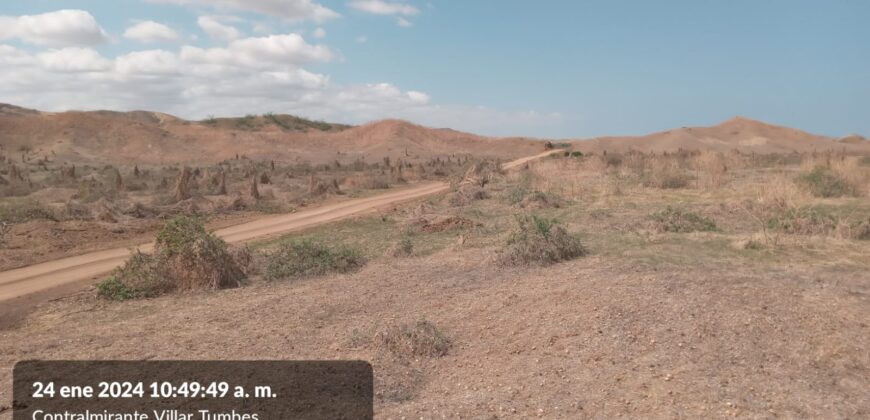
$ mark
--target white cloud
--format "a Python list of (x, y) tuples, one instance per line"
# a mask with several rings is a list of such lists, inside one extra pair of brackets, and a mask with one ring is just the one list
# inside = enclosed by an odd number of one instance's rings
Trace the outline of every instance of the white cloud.
[(91, 14), (82, 10), (61, 10), (37, 15), (9, 16), (0, 16), (0, 40), (17, 38), (25, 42), (43, 46), (63, 47), (68, 46), (85, 46), (98, 44), (107, 40), (107, 34), (97, 23)]
[(316, 38), (321, 39), (325, 37), (326, 35), (326, 31), (322, 27), (318, 27), (313, 31), (312, 36)]
[(300, 65), (311, 62), (328, 62), (334, 58), (334, 54), (328, 47), (309, 44), (299, 34), (289, 34), (285, 35), (271, 35), (267, 37), (247, 38), (233, 41), (225, 48), (214, 48), (206, 49), (189, 46), (182, 47), (181, 58), (189, 63), (231, 66), (262, 67), (276, 64), (285, 65)]
[(38, 54), (38, 59), (44, 68), (52, 71), (63, 72), (96, 72), (108, 70), (112, 67), (112, 62), (104, 58), (95, 50), (88, 48), (71, 47), (57, 50), (52, 50)]
[(197, 21), (199, 27), (211, 37), (211, 38), (224, 41), (231, 41), (239, 38), (241, 35), (240, 31), (235, 27), (223, 24), (214, 18), (209, 16), (200, 16)]
[(124, 33), (124, 37), (130, 39), (143, 43), (164, 42), (177, 40), (179, 36), (177, 32), (168, 26), (154, 21), (143, 21), (128, 28)]
[(422, 92), (414, 91), (407, 91), (407, 95), (413, 102), (421, 104), (426, 104), (430, 102), (431, 97), (427, 94)]
[(226, 9), (254, 12), (278, 17), (293, 21), (311, 20), (316, 22), (320, 22), (339, 17), (338, 13), (311, 0), (147, 0), (156, 3), (168, 3), (182, 5), (202, 5)]
[(413, 23), (405, 18), (399, 17), (397, 20), (397, 25), (401, 27), (407, 28), (413, 26)]
[(419, 9), (411, 5), (397, 2), (389, 2), (381, 0), (354, 0), (349, 2), (349, 7), (368, 13), (382, 15), (399, 15), (412, 16), (420, 13)]
[(24, 51), (9, 45), (0, 44), (0, 65), (4, 69), (14, 66), (24, 66), (32, 64), (35, 58)]
[(129, 76), (154, 75), (169, 75), (181, 72), (181, 63), (176, 54), (163, 50), (149, 50), (133, 52), (117, 57), (115, 61), (115, 68), (118, 74), (123, 77)]

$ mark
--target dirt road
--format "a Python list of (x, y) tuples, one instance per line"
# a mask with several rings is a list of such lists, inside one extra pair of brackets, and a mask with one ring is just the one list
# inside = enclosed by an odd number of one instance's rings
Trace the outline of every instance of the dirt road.
[[(375, 211), (379, 208), (423, 197), (445, 191), (450, 187), (442, 181), (417, 185), (372, 197), (356, 199), (290, 214), (270, 217), (218, 230), (214, 233), (230, 243), (237, 243), (279, 235), (289, 232)], [(8, 309), (20, 302), (32, 306), (33, 298), (23, 299), (34, 294), (86, 281), (105, 274), (124, 263), (132, 250), (125, 248), (116, 248), (47, 262), (0, 273), (0, 301)], [(548, 155), (556, 151), (549, 151), (541, 154), (516, 160), (503, 165), (504, 170), (517, 167), (531, 160)], [(134, 247), (145, 253), (153, 250), (154, 243), (149, 243)], [(8, 315), (0, 312), (0, 317)]]

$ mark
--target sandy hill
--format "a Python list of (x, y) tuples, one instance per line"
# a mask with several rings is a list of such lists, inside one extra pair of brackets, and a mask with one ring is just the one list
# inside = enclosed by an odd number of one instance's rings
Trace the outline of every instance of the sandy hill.
[(703, 150), (726, 151), (737, 149), (744, 152), (769, 153), (807, 152), (829, 150), (845, 150), (852, 153), (870, 153), (870, 142), (840, 141), (833, 138), (811, 134), (800, 130), (773, 125), (742, 117), (737, 117), (711, 127), (687, 127), (642, 136), (602, 137), (571, 142), (577, 150), (592, 152), (612, 151), (623, 152), (631, 150), (650, 152), (658, 152), (684, 150)]
[(855, 144), (867, 144), (868, 140), (864, 137), (856, 134), (845, 136), (837, 140), (842, 143)]
[(106, 111), (49, 113), (0, 104), (0, 146), (10, 152), (28, 149), (40, 156), (50, 156), (74, 162), (112, 162), (128, 164), (167, 164), (197, 162), (215, 162), (241, 155), (256, 159), (325, 163), (337, 160), (346, 162), (361, 158), (368, 161), (380, 161), (384, 156), (414, 160), (457, 154), (469, 154), (507, 159), (538, 153), (543, 150), (543, 142), (522, 138), (491, 138), (445, 129), (434, 129), (396, 120), (386, 120), (355, 127), (309, 120), (288, 115), (268, 115), (213, 119), (195, 122), (185, 120), (166, 114), (143, 111), (121, 112)]

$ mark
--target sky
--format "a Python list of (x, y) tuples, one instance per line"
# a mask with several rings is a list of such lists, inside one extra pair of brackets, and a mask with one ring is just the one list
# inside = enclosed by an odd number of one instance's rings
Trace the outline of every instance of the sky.
[(446, 127), (488, 135), (563, 138), (643, 134), (677, 127), (711, 125), (738, 115), (832, 136), (870, 133), (870, 2), (863, 0), (730, 0), (591, 1), (443, 0), (3, 0), (0, 9), (0, 102), (51, 111), (74, 109), (155, 110), (191, 119), (268, 113), (288, 113), (326, 121), (356, 124), (384, 118), (399, 118), (434, 127)]

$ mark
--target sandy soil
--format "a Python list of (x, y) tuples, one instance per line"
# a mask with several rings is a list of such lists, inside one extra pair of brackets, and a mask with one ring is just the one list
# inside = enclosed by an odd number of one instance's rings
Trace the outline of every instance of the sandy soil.
[[(865, 418), (870, 415), (869, 288), (864, 271), (790, 265), (760, 269), (737, 265), (704, 268), (649, 269), (626, 261), (595, 255), (549, 268), (503, 269), (492, 264), (492, 249), (455, 249), (422, 258), (377, 261), (355, 274), (116, 304), (98, 301), (92, 291), (46, 305), (21, 328), (0, 333), (0, 394), (9, 395), (13, 362), (23, 359), (372, 359), (378, 384), (376, 407), (378, 418)], [(444, 358), (401, 359), (380, 353), (371, 343), (372, 332), (386, 325), (424, 318), (433, 322), (454, 343)]]

